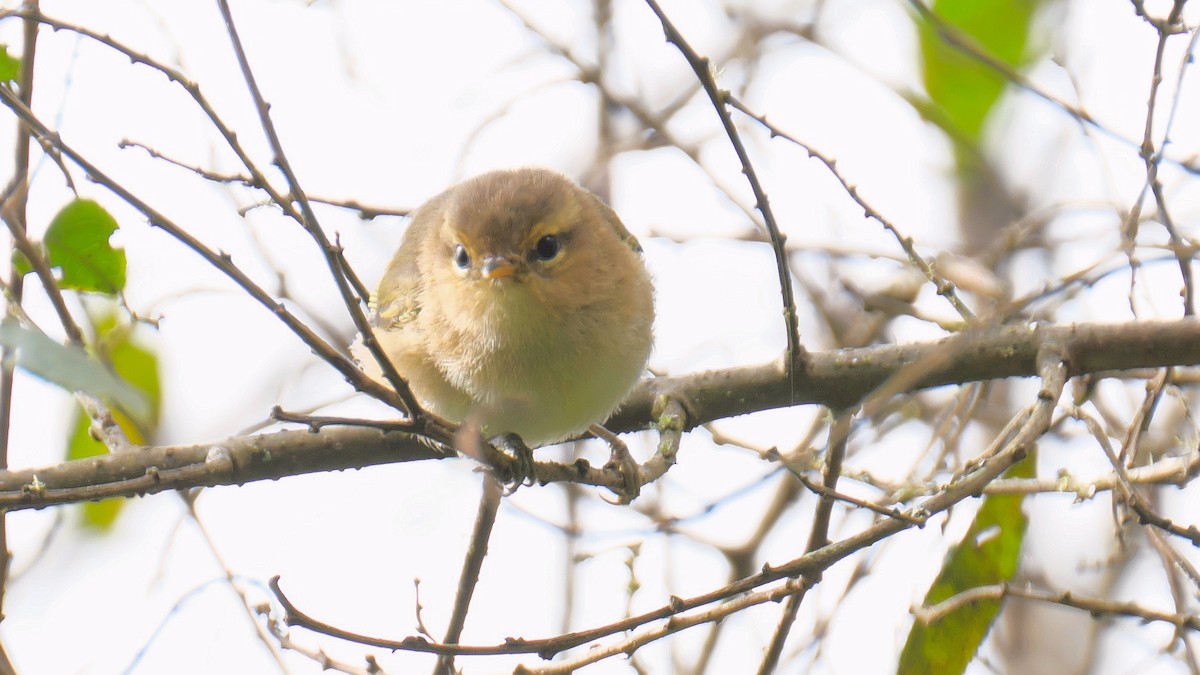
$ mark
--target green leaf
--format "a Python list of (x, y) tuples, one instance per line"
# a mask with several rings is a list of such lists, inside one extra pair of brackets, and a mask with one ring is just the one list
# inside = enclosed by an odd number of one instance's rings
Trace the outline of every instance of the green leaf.
[[(117, 406), (112, 411), (115, 419), (131, 442), (137, 444), (147, 443), (156, 432), (161, 399), (161, 388), (157, 356), (151, 349), (134, 338), (133, 327), (118, 318), (117, 312), (111, 309), (92, 318), (96, 336), (96, 350), (122, 380), (136, 388), (148, 402), (146, 413), (140, 417), (129, 413)], [(72, 433), (68, 443), (68, 460), (80, 459), (106, 453), (108, 449), (89, 434), (90, 421), (81, 409), (76, 409)], [(98, 531), (109, 531), (126, 502), (120, 498), (82, 504), (83, 524)]]
[(76, 199), (60, 210), (49, 226), (43, 241), (49, 264), (61, 269), (60, 285), (64, 288), (114, 295), (125, 287), (126, 276), (126, 258), (123, 250), (112, 248), (108, 240), (118, 227), (116, 220), (98, 203), (89, 199)]
[[(918, 22), (923, 82), (930, 101), (930, 108), (918, 107), (929, 117), (944, 128), (953, 139), (974, 147), (980, 139), (985, 120), (1002, 94), (1007, 82), (1001, 74), (946, 41), (930, 21), (922, 19)], [(1032, 18), (1039, 5), (1039, 0), (935, 0), (931, 10), (947, 24), (994, 58), (1017, 69), (1027, 57), (1026, 50)]]
[(24, 275), (33, 272), (33, 268), (32, 264), (26, 256), (18, 249), (14, 247), (12, 251), (11, 261), (14, 269), (19, 274)]
[[(132, 416), (131, 422), (137, 427), (138, 434), (129, 436), (134, 443), (145, 443), (157, 428), (161, 397), (161, 388), (157, 355), (148, 347), (134, 338), (133, 327), (125, 322), (119, 321), (115, 312), (111, 312), (101, 318), (92, 317), (95, 326), (97, 350), (112, 367), (117, 375), (144, 395), (149, 405), (144, 415), (139, 415), (131, 411), (123, 411)], [(132, 433), (126, 428), (127, 435)]]
[(19, 77), (20, 67), (20, 60), (17, 58), (8, 54), (7, 45), (0, 45), (0, 82), (17, 82)]
[[(89, 429), (90, 419), (77, 408), (74, 413), (73, 430), (68, 442), (68, 460), (80, 459), (108, 453), (105, 445), (91, 436)], [(95, 502), (85, 502), (82, 507), (84, 525), (101, 532), (110, 530), (124, 503), (123, 499), (106, 499)]]
[(0, 321), (0, 345), (16, 351), (16, 364), (28, 372), (71, 391), (81, 391), (95, 396), (127, 411), (134, 418), (149, 419), (152, 408), (145, 396), (138, 389), (123, 381), (79, 348), (61, 345), (40, 332), (26, 328), (11, 316)]
[[(962, 540), (950, 550), (939, 574), (924, 598), (925, 607), (932, 606), (970, 589), (1010, 581), (1017, 571), (1027, 523), (1022, 507), (1023, 495), (989, 495), (984, 498), (969, 530)], [(1000, 604), (998, 600), (985, 600), (961, 606), (938, 621), (928, 625), (915, 621), (901, 655), (897, 672), (902, 675), (946, 675), (962, 673), (978, 650), (999, 612)], [(1008, 470), (1005, 477), (1032, 477), (1034, 473), (1034, 452)]]

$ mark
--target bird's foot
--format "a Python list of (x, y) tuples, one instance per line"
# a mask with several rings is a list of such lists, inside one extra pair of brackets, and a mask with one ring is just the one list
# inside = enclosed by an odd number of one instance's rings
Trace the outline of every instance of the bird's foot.
[(618, 488), (614, 490), (618, 498), (617, 504), (629, 504), (639, 496), (642, 483), (641, 476), (641, 469), (630, 453), (626, 444), (614, 433), (599, 425), (592, 425), (589, 430), (594, 436), (603, 440), (609, 445), (611, 453), (610, 458), (604, 469), (616, 471), (622, 479)]
[(532, 486), (536, 481), (536, 469), (532, 451), (517, 434), (507, 433), (495, 437), (489, 440), (489, 444), (500, 452), (506, 466), (497, 466), (501, 462), (492, 462), (492, 469), (503, 486), (506, 494), (510, 494), (516, 491), (519, 487), (527, 485)]

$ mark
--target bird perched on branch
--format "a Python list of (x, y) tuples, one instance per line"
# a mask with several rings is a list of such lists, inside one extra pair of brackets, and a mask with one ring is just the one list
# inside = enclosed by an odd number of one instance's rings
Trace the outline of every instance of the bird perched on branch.
[[(374, 331), (384, 352), (424, 407), (440, 417), (476, 427), (487, 437), (514, 432), (532, 447), (572, 437), (605, 420), (627, 396), (644, 370), (652, 346), (653, 288), (637, 241), (625, 228), (614, 211), (593, 194), (558, 173), (544, 169), (526, 168), (489, 172), (453, 186), (418, 208), (373, 298)], [(373, 377), (379, 378), (380, 368), (359, 344), (355, 352)]]

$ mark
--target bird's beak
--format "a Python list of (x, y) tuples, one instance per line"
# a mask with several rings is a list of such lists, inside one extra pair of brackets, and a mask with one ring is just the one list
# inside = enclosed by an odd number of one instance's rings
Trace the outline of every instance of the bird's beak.
[(482, 276), (486, 279), (499, 279), (513, 276), (516, 270), (513, 262), (504, 256), (490, 255), (484, 258), (482, 266)]

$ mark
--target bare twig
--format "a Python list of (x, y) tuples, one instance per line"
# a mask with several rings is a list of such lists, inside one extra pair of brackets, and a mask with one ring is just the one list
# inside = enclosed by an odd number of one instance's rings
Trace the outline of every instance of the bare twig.
[[(299, 203), (300, 212), (294, 217), (318, 245), (327, 263), (331, 275), (342, 297), (343, 302), (366, 346), (379, 365), (386, 380), (393, 388), (402, 405), (401, 409), (412, 420), (421, 415), (421, 408), (408, 386), (380, 346), (363, 308), (369, 301), (370, 293), (349, 267), (339, 246), (334, 246), (322, 229), (293, 169), (288, 160), (269, 112), (270, 107), (263, 96), (251, 68), (240, 38), (227, 0), (217, 1), (248, 90), (254, 101), (259, 120), (274, 155), (273, 162), (284, 175), (289, 187), (288, 205), (294, 200)], [(284, 200), (275, 200), (282, 206)]]
[[(32, 134), (26, 125), (18, 122), (14, 155), (14, 173), (4, 201), (5, 219), (13, 232), (23, 236), (26, 230), (26, 209), (30, 178), (30, 145)], [(4, 348), (0, 365), (0, 470), (7, 469), (9, 462), (9, 445), (11, 440), (14, 375), (14, 365), (8, 350)], [(38, 23), (26, 19), (23, 23), (22, 61), (19, 75), (20, 99), (27, 107), (32, 104)], [(0, 621), (4, 620), (3, 604), (7, 589), (11, 559), (8, 547), (7, 526), (7, 514), (0, 514)], [(8, 292), (14, 305), (21, 302), (23, 290), (23, 276), (14, 268), (10, 273)], [(0, 644), (0, 671), (7, 674), (16, 672), (2, 644)], [(37, 0), (26, 0), (23, 7), (37, 9)]]
[[(830, 427), (828, 449), (822, 487), (825, 492), (821, 495), (813, 517), (806, 553), (811, 553), (829, 544), (828, 534), (838, 481), (842, 473), (842, 468), (855, 411), (840, 412)], [(819, 576), (809, 579), (802, 579), (795, 593), (788, 596), (774, 632), (758, 668), (759, 675), (770, 675), (777, 666), (783, 648), (807, 591), (819, 581)]]
[[(483, 476), (483, 486), (477, 514), (468, 549), (465, 556), (450, 620), (443, 640), (443, 644), (457, 644), (460, 639), (475, 588), (478, 583), (483, 561), (487, 554), (488, 545), (502, 497), (502, 487), (496, 479), (485, 472)], [(454, 654), (442, 654), (434, 670), (434, 675), (452, 675), (455, 671)]]
[[(475, 655), (535, 653), (543, 658), (660, 620), (668, 620), (663, 626), (651, 629), (603, 648), (592, 648), (583, 659), (569, 662), (575, 668), (616, 653), (630, 653), (642, 645), (688, 627), (720, 619), (744, 603), (759, 603), (788, 596), (801, 591), (795, 584), (807, 584), (836, 562), (885, 538), (919, 523), (980, 492), (982, 488), (1024, 457), (1032, 445), (1050, 426), (1053, 411), (1066, 383), (1068, 372), (1066, 348), (1061, 342), (1047, 341), (1039, 352), (1037, 360), (1042, 386), (1025, 424), (996, 455), (983, 462), (972, 472), (956, 480), (908, 512), (912, 519), (885, 519), (842, 540), (824, 545), (800, 557), (777, 566), (764, 565), (760, 572), (704, 594), (685, 599), (674, 597), (666, 606), (594, 629), (535, 640), (511, 638), (498, 645), (465, 646), (431, 642), (423, 637), (413, 636), (397, 641), (352, 633), (312, 618), (302, 612), (281, 593), (277, 578), (271, 580), (271, 586), (288, 613), (288, 623), (340, 638), (389, 649), (444, 654)], [(787, 578), (802, 578), (771, 591), (728, 600), (768, 584)], [(681, 613), (718, 602), (722, 605), (697, 614), (681, 617)], [(530, 672), (570, 672), (557, 667)]]
[(889, 232), (902, 248), (911, 264), (919, 270), (934, 286), (938, 294), (944, 297), (965, 321), (971, 321), (976, 316), (958, 296), (955, 285), (936, 271), (933, 264), (917, 252), (912, 238), (905, 235), (887, 218), (863, 199), (858, 190), (838, 169), (836, 160), (767, 121), (766, 115), (757, 114), (738, 99), (727, 93), (726, 98), (730, 106), (755, 120), (769, 131), (772, 136), (782, 138), (800, 147), (810, 156), (820, 161), (841, 184), (846, 193), (863, 209), (864, 216), (877, 221)]
[[(144, 215), (152, 225), (162, 229), (199, 255), (215, 268), (220, 270), (253, 298), (276, 316), (321, 358), (337, 370), (358, 389), (390, 404), (402, 411), (412, 410), (394, 389), (385, 388), (367, 376), (353, 363), (309, 328), (233, 263), (229, 255), (212, 250), (173, 221), (116, 181), (65, 142), (33, 115), (31, 111), (7, 89), (0, 87), (0, 102), (10, 108), (39, 138), (59, 150), (86, 171), (93, 180), (103, 185)], [(440, 428), (423, 415), (412, 418), (414, 430), (429, 427), (428, 431), (449, 438), (449, 431)]]
[(697, 77), (718, 115), (755, 197), (755, 207), (762, 215), (774, 253), (783, 306), (783, 311), (787, 341), (787, 367), (790, 380), (794, 381), (797, 369), (801, 367), (804, 351), (799, 339), (797, 313), (785, 245), (785, 237), (780, 230), (766, 195), (728, 109), (730, 93), (718, 87), (709, 60), (696, 52), (669, 19), (655, 0), (645, 0), (664, 28), (665, 38), (679, 50)]
[(1070, 592), (1055, 593), (1020, 587), (1008, 584), (972, 588), (933, 606), (914, 609), (914, 615), (923, 623), (933, 623), (950, 614), (960, 607), (984, 600), (1001, 600), (1007, 597), (1016, 597), (1050, 603), (1085, 611), (1095, 615), (1107, 615), (1134, 618), (1146, 622), (1163, 622), (1193, 631), (1200, 631), (1200, 617), (1189, 614), (1174, 614), (1146, 609), (1133, 602), (1121, 602), (1082, 597)]

